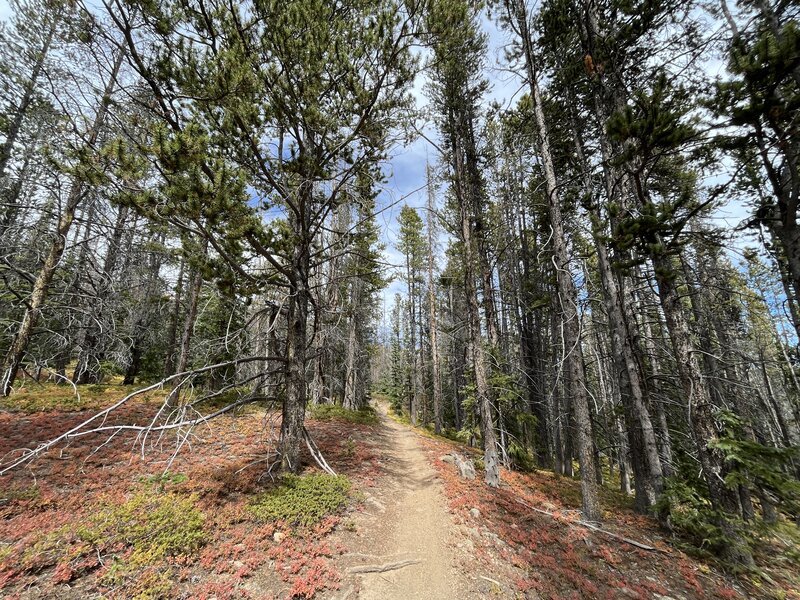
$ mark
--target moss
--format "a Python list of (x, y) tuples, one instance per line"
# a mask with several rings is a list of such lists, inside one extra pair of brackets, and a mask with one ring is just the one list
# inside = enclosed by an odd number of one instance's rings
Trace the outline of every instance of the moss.
[(342, 509), (347, 503), (351, 483), (346, 477), (317, 474), (298, 476), (288, 474), (283, 477), (281, 484), (274, 489), (257, 497), (251, 504), (249, 509), (258, 521), (281, 521), (292, 525), (311, 526), (325, 517)]
[(367, 425), (377, 425), (379, 421), (377, 414), (374, 409), (370, 407), (366, 407), (356, 411), (349, 410), (337, 405), (327, 404), (323, 405), (314, 405), (309, 408), (310, 417), (319, 420), (337, 420)]

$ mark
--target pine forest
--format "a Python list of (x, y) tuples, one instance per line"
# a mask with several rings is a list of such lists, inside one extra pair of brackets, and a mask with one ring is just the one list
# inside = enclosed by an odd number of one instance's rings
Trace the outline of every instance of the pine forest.
[(316, 598), (320, 599), (627, 598), (800, 598), (800, 4), (780, 0), (1, 0), (0, 22), (0, 596), (11, 598)]

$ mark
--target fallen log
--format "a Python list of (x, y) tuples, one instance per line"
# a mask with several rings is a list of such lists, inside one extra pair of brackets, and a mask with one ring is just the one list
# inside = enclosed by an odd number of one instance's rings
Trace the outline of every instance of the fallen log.
[[(620, 535), (614, 533), (601, 528), (587, 521), (579, 520), (568, 524), (576, 524), (605, 535), (611, 538), (616, 539), (632, 546), (648, 551), (665, 552), (657, 548)], [(519, 499), (514, 500), (531, 510), (546, 515), (554, 519), (557, 519), (554, 513), (534, 507)]]

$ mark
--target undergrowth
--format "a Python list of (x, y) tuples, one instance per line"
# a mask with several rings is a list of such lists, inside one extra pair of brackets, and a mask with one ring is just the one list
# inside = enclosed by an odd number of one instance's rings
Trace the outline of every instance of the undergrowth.
[(272, 521), (280, 521), (290, 525), (311, 526), (320, 521), (325, 517), (338, 511), (346, 505), (351, 484), (347, 477), (322, 474), (313, 474), (302, 476), (287, 474), (283, 478), (279, 486), (259, 496), (248, 507), (256, 519), (263, 522)]
[(332, 419), (367, 425), (377, 425), (379, 421), (376, 411), (370, 407), (365, 407), (356, 411), (346, 409), (338, 405), (329, 404), (313, 405), (309, 409), (309, 417), (320, 420), (334, 420)]
[(30, 414), (34, 413), (55, 411), (66, 412), (76, 412), (86, 410), (95, 410), (123, 397), (137, 387), (111, 384), (80, 386), (77, 394), (72, 386), (59, 385), (51, 383), (38, 384), (34, 382), (28, 382), (28, 386), (20, 388), (7, 397), (0, 399), (0, 410)]
[(205, 544), (207, 537), (204, 527), (205, 516), (195, 507), (195, 497), (182, 497), (143, 490), (118, 506), (107, 502), (100, 505), (94, 513), (81, 523), (64, 526), (42, 536), (19, 555), (5, 557), (3, 568), (14, 564), (12, 571), (36, 573), (53, 566), (52, 583), (66, 583), (97, 569), (99, 583), (105, 588), (118, 591), (124, 586), (124, 596), (143, 600), (165, 597), (174, 584), (173, 564), (193, 555)]

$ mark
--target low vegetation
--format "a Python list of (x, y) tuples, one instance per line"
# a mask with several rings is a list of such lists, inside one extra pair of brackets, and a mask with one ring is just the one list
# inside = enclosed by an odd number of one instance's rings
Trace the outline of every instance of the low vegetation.
[[(354, 422), (332, 417), (308, 424), (322, 452), (340, 476), (334, 477), (309, 470), (274, 481), (265, 474), (271, 464), (252, 457), (268, 456), (262, 433), (264, 421), (275, 416), (261, 409), (223, 416), (174, 459), (170, 472), (162, 469), (174, 450), (171, 437), (161, 438), (159, 446), (149, 446), (145, 457), (130, 451), (133, 438), (119, 435), (109, 441), (100, 434), (78, 438), (45, 454), (27, 470), (17, 470), (0, 477), (0, 597), (16, 598), (23, 590), (32, 590), (44, 597), (63, 597), (67, 586), (86, 597), (154, 599), (171, 598), (265, 599), (310, 598), (324, 589), (337, 589), (341, 576), (334, 563), (342, 548), (330, 541), (350, 503), (356, 501), (351, 489), (371, 486), (376, 479), (374, 456), (369, 448), (353, 441), (366, 439), (375, 426), (364, 424), (366, 411)], [(21, 419), (18, 413), (0, 410), (0, 454), (7, 454), (40, 441), (86, 417), (68, 410), (34, 410)], [(155, 408), (151, 402), (135, 400), (120, 416), (129, 422), (144, 422)], [(314, 463), (309, 455), (302, 456), (305, 466)], [(32, 392), (32, 402), (44, 405)], [(52, 393), (45, 385), (44, 396)]]
[(110, 404), (134, 390), (135, 386), (124, 386), (120, 384), (113, 383), (82, 386), (78, 392), (70, 385), (60, 385), (53, 383), (38, 383), (31, 381), (25, 381), (23, 387), (10, 396), (4, 397), (0, 396), (0, 410), (29, 414), (48, 411), (73, 412), (98, 409)]
[(306, 527), (316, 524), (324, 518), (339, 511), (347, 504), (351, 483), (346, 477), (321, 474), (312, 474), (301, 476), (285, 474), (279, 486), (257, 497), (249, 507), (253, 515), (261, 522), (276, 521), (291, 525), (298, 525)]
[(374, 409), (370, 406), (366, 406), (358, 410), (348, 410), (339, 405), (331, 404), (321, 404), (309, 408), (309, 417), (318, 420), (336, 420), (367, 425), (378, 425), (378, 416)]

